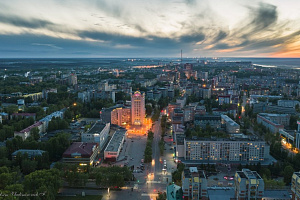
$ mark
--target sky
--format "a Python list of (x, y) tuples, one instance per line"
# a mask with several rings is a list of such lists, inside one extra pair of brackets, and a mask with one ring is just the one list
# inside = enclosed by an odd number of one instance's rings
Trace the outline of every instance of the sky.
[(180, 57), (180, 50), (182, 49), (184, 57), (300, 57), (300, 0), (294, 0), (150, 0), (62, 0), (1, 0), (0, 5), (0, 58), (44, 58), (53, 57), (57, 58), (110, 57)]

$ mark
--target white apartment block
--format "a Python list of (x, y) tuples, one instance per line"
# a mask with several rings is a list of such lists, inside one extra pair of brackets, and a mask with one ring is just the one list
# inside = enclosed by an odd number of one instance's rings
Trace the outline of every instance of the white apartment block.
[(240, 139), (241, 140), (233, 140), (222, 138), (215, 140), (204, 138), (206, 139), (184, 139), (184, 159), (187, 160), (213, 161), (232, 161), (255, 162), (261, 162), (269, 158), (269, 148), (264, 141), (252, 141)]

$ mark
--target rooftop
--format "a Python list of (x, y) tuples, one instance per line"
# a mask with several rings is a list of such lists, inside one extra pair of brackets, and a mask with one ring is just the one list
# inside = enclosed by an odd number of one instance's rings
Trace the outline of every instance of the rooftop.
[(98, 145), (97, 143), (87, 143), (79, 142), (75, 142), (63, 153), (63, 157), (73, 157), (77, 156), (84, 157), (90, 157), (93, 153), (95, 149)]
[(12, 156), (15, 156), (19, 153), (24, 154), (26, 153), (30, 156), (40, 156), (46, 151), (40, 150), (36, 150), (24, 149), (20, 149), (12, 153)]
[(31, 129), (39, 126), (43, 124), (44, 123), (40, 121), (38, 122), (37, 122), (30, 126), (20, 131), (19, 132), (19, 133), (23, 133), (30, 132)]
[(266, 197), (272, 199), (291, 199), (290, 196), (289, 191), (287, 190), (266, 190), (265, 189), (264, 194), (265, 199)]
[(106, 124), (100, 122), (96, 122), (91, 128), (91, 129), (86, 132), (88, 133), (92, 133), (90, 134), (99, 133), (105, 128)]
[(207, 189), (209, 199), (212, 200), (224, 200), (234, 199), (235, 195), (235, 192), (233, 187), (211, 187)]
[(113, 136), (105, 150), (105, 151), (116, 152), (117, 152), (120, 146), (123, 139), (124, 138), (127, 131), (126, 129), (121, 129), (120, 131), (120, 129), (116, 131)]

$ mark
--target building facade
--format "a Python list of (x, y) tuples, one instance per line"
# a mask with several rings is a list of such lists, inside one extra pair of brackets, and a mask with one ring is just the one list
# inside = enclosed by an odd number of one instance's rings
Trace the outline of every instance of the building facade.
[(223, 139), (214, 140), (205, 138), (201, 139), (196, 138), (194, 139), (184, 139), (184, 159), (187, 160), (211, 161), (220, 162), (224, 161), (225, 162), (242, 162), (246, 163), (253, 162), (261, 162), (269, 158), (269, 148), (264, 141), (252, 141), (240, 139), (236, 139), (232, 140), (223, 138)]
[(189, 167), (188, 169), (184, 169), (184, 171), (182, 173), (182, 188), (184, 199), (190, 199), (194, 200), (203, 199), (207, 199), (207, 180), (204, 171), (198, 171), (197, 167)]
[(118, 107), (120, 108), (116, 108), (111, 111), (111, 123), (114, 124), (121, 126), (123, 125), (130, 124), (131, 122), (131, 108), (126, 108)]
[(264, 181), (256, 171), (252, 171), (248, 169), (242, 169), (242, 171), (237, 171), (235, 174), (235, 179), (234, 177), (235, 183), (235, 196), (237, 200), (257, 199), (262, 199), (264, 195)]
[(145, 94), (138, 91), (136, 91), (131, 97), (131, 124), (136, 125), (141, 125), (144, 123), (145, 115)]
[(86, 132), (81, 134), (81, 140), (82, 142), (93, 143), (97, 143), (99, 147), (99, 150), (102, 150), (103, 146), (104, 148), (105, 143), (107, 140), (110, 129), (110, 123), (102, 124), (104, 123), (96, 122), (91, 128), (91, 129)]
[(105, 160), (116, 161), (119, 155), (125, 139), (126, 133), (126, 129), (120, 129), (115, 132), (112, 138), (108, 144), (105, 150), (104, 151), (104, 158)]

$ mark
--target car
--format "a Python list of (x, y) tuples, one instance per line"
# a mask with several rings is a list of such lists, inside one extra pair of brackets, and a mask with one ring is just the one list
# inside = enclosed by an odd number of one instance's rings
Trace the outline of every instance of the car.
[(167, 160), (164, 160), (164, 164), (165, 166), (167, 162), (165, 161)]

